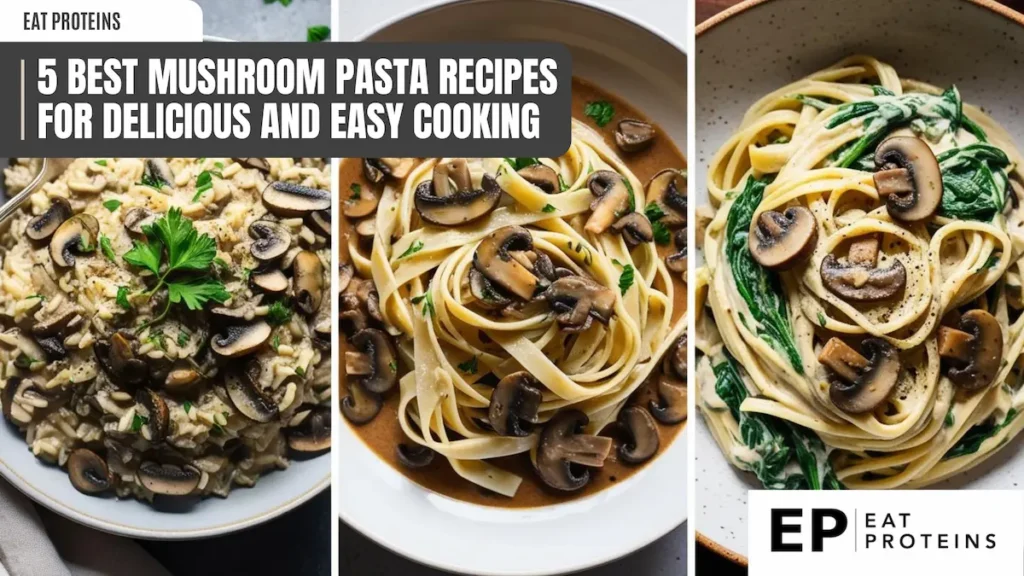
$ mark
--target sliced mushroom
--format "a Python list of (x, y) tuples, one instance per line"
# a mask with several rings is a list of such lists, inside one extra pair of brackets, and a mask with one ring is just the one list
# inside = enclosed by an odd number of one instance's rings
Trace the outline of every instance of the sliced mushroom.
[(291, 245), (291, 234), (283, 225), (267, 220), (256, 220), (249, 225), (248, 232), (253, 241), (250, 247), (250, 252), (254, 258), (263, 261), (273, 260), (285, 254)]
[(372, 421), (381, 410), (383, 403), (380, 395), (366, 390), (360, 381), (350, 379), (347, 383), (348, 394), (341, 400), (341, 410), (344, 416), (354, 425), (362, 425)]
[(379, 394), (386, 392), (392, 388), (397, 381), (397, 356), (393, 345), (388, 335), (379, 329), (367, 328), (355, 334), (350, 340), (354, 350), (346, 351), (346, 373), (350, 376), (357, 376), (367, 391)]
[(666, 169), (655, 175), (647, 185), (646, 196), (649, 203), (653, 202), (665, 214), (657, 221), (669, 228), (676, 228), (686, 225), (687, 213), (687, 176), (685, 172), (673, 169)]
[(249, 374), (244, 373), (240, 375), (229, 374), (225, 378), (225, 388), (229, 398), (237, 410), (248, 419), (261, 423), (271, 422), (279, 416), (279, 409), (277, 405), (261, 388), (258, 381)]
[(364, 174), (372, 183), (378, 183), (386, 176), (391, 178), (400, 180), (406, 178), (415, 164), (415, 158), (366, 158), (364, 161)]
[(282, 271), (276, 268), (269, 268), (265, 269), (258, 269), (252, 272), (250, 276), (250, 281), (252, 285), (268, 293), (275, 294), (280, 294), (287, 290), (288, 286), (288, 279)]
[(398, 461), (404, 466), (411, 469), (416, 469), (423, 468), (429, 465), (433, 462), (435, 452), (431, 448), (417, 444), (409, 445), (403, 443), (399, 443), (396, 448), (396, 453)]
[(619, 122), (615, 134), (615, 141), (617, 146), (624, 152), (638, 152), (650, 147), (656, 137), (656, 132), (653, 126), (649, 123), (633, 119), (624, 119)]
[(618, 219), (612, 226), (613, 230), (621, 234), (626, 244), (631, 248), (653, 241), (653, 229), (651, 223), (643, 213), (637, 212), (631, 212)]
[(363, 187), (355, 188), (354, 185), (352, 194), (343, 204), (342, 214), (351, 219), (356, 219), (365, 217), (373, 214), (377, 207), (379, 202), (379, 197), (375, 191), (369, 187)]
[(654, 418), (663, 424), (670, 425), (678, 424), (687, 419), (688, 414), (687, 401), (687, 389), (685, 384), (674, 380), (665, 375), (658, 377), (657, 386), (658, 401), (650, 400), (649, 409)]
[(173, 186), (175, 179), (174, 173), (171, 169), (169, 164), (165, 158), (151, 158), (146, 160), (145, 171), (150, 178), (169, 186)]
[(45, 316), (37, 321), (32, 327), (32, 331), (34, 335), (42, 337), (62, 334), (74, 324), (80, 324), (82, 320), (80, 313), (81, 309), (77, 306), (66, 300), (57, 309), (50, 312)]
[(322, 297), (324, 278), (323, 266), (319, 257), (316, 253), (309, 251), (303, 251), (295, 256), (293, 263), (293, 270), (295, 297), (295, 303), (298, 308), (307, 314), (313, 314), (319, 309)]
[(329, 407), (317, 407), (312, 409), (309, 415), (303, 420), (299, 426), (288, 429), (287, 440), (289, 447), (296, 452), (309, 453), (322, 452), (331, 449), (331, 416)]
[(941, 202), (943, 191), (942, 175), (937, 159), (928, 144), (922, 139), (910, 136), (893, 136), (881, 143), (876, 150), (874, 159), (877, 172), (874, 175), (874, 183), (880, 197), (885, 199), (887, 211), (893, 219), (903, 222), (918, 222), (931, 218), (936, 212)]
[(875, 235), (855, 242), (850, 251), (847, 264), (841, 264), (833, 254), (828, 255), (821, 261), (820, 274), (825, 287), (845, 300), (860, 302), (872, 302), (892, 298), (904, 289), (906, 282), (906, 271), (900, 260), (895, 260), (892, 265), (884, 269), (876, 268), (878, 239)]
[[(110, 375), (115, 384), (135, 387), (142, 383), (148, 375), (148, 367), (144, 361), (135, 357), (133, 344), (126, 334), (122, 332), (117, 332), (110, 337), (108, 359), (107, 363), (110, 368)], [(97, 353), (104, 348), (101, 346)]]
[(471, 292), (479, 304), (486, 308), (494, 310), (501, 309), (509, 305), (513, 301), (509, 297), (505, 295), (501, 289), (493, 285), (480, 271), (475, 268), (471, 268), (469, 272), (469, 284)]
[(682, 228), (676, 232), (674, 239), (677, 250), (677, 252), (665, 257), (665, 263), (669, 270), (678, 274), (683, 275), (686, 273), (688, 265), (688, 254), (686, 232), (686, 228)]
[(247, 157), (245, 158), (232, 158), (238, 163), (248, 168), (255, 169), (268, 174), (270, 173), (271, 169), (269, 162), (267, 158), (261, 158)]
[(354, 275), (354, 267), (349, 263), (344, 263), (339, 265), (339, 284), (338, 288), (339, 292), (345, 292)]
[(42, 214), (31, 219), (28, 223), (25, 232), (26, 236), (33, 240), (40, 241), (50, 238), (60, 225), (72, 216), (73, 212), (70, 204), (64, 198), (58, 197), (52, 198), (50, 207)]
[(530, 300), (537, 289), (538, 279), (509, 253), (513, 251), (527, 251), (533, 249), (533, 240), (529, 231), (519, 226), (509, 226), (498, 229), (490, 234), (479, 244), (474, 255), (474, 267), (493, 283), (524, 300)]
[(990, 313), (981, 309), (975, 309), (962, 314), (957, 327), (940, 326), (938, 333), (939, 355), (946, 361), (946, 376), (959, 387), (967, 391), (974, 391), (986, 388), (994, 381), (1000, 370), (1003, 356), (1003, 335), (999, 321)]
[(660, 437), (655, 423), (650, 413), (641, 406), (632, 406), (620, 411), (617, 422), (628, 437), (628, 441), (620, 446), (618, 452), (621, 459), (632, 464), (639, 464), (651, 459), (660, 447)]
[(331, 210), (331, 192), (289, 182), (278, 181), (269, 184), (262, 193), (262, 201), (272, 213), (282, 217), (301, 216), (316, 211)]
[(222, 356), (231, 357), (238, 357), (253, 353), (261, 347), (270, 336), (272, 329), (265, 321), (259, 321), (249, 324), (226, 326), (225, 333), (214, 336), (211, 340), (211, 347), (214, 352)]
[(172, 392), (181, 392), (190, 388), (202, 378), (202, 374), (197, 370), (190, 366), (180, 366), (170, 370), (165, 378), (164, 383), (166, 389)]
[(144, 235), (144, 227), (152, 225), (158, 219), (159, 215), (155, 212), (146, 208), (141, 207), (137, 207), (128, 210), (123, 215), (123, 224), (128, 231), (137, 235)]
[(586, 277), (580, 276), (571, 276), (558, 279), (541, 295), (558, 315), (556, 319), (565, 331), (581, 331), (589, 328), (591, 317), (606, 325), (614, 312), (615, 292)]
[(673, 344), (666, 356), (666, 372), (670, 369), (676, 376), (685, 380), (687, 377), (687, 336), (685, 331)]
[(507, 375), (500, 381), (491, 396), (488, 415), (488, 421), (493, 430), (501, 436), (525, 437), (531, 433), (534, 425), (539, 421), (538, 417), (542, 396), (537, 380), (529, 372), (521, 371)]
[(763, 267), (774, 270), (788, 270), (809, 258), (815, 247), (818, 233), (817, 223), (810, 210), (802, 206), (788, 207), (783, 213), (775, 211), (762, 212), (751, 229), (748, 238), (749, 250), (754, 259)]
[(90, 495), (105, 492), (113, 486), (113, 478), (105, 461), (98, 455), (90, 450), (83, 448), (78, 448), (71, 452), (67, 462), (68, 475), (73, 486), (81, 493)]
[(146, 425), (150, 435), (149, 440), (155, 443), (163, 441), (167, 434), (169, 421), (169, 411), (165, 401), (157, 392), (147, 388), (144, 388), (139, 390), (136, 396), (136, 402), (144, 407), (148, 413)]
[(583, 434), (583, 429), (589, 422), (587, 415), (579, 410), (570, 409), (558, 412), (545, 426), (538, 443), (535, 469), (542, 481), (552, 488), (564, 491), (574, 491), (583, 488), (590, 480), (590, 467), (602, 467), (612, 448), (612, 439), (607, 437)]
[(868, 358), (863, 356), (840, 339), (833, 336), (827, 343), (819, 355), (818, 360), (835, 374), (830, 386), (830, 398), (835, 406), (844, 412), (855, 414), (870, 412), (884, 402), (896, 385), (901, 367), (897, 350), (882, 338), (869, 338), (862, 341), (861, 348)]
[(331, 225), (331, 210), (322, 210), (311, 213), (308, 219), (314, 231), (315, 232), (323, 236), (328, 237), (332, 234)]
[(602, 234), (618, 218), (629, 211), (629, 198), (631, 194), (626, 181), (622, 175), (610, 170), (600, 170), (592, 173), (588, 179), (587, 184), (588, 188), (595, 197), (590, 206), (592, 212), (584, 227), (585, 231), (595, 234)]
[(44, 350), (46, 358), (51, 361), (57, 361), (65, 358), (67, 354), (66, 350), (63, 344), (63, 340), (58, 337), (50, 336), (52, 337), (37, 338), (37, 341), (40, 347)]
[(539, 188), (546, 193), (551, 194), (560, 192), (561, 188), (558, 175), (555, 170), (546, 165), (537, 163), (520, 169), (516, 173), (531, 184)]
[(359, 237), (360, 242), (365, 246), (372, 246), (373, 240), (376, 234), (376, 222), (374, 218), (370, 217), (361, 221), (355, 226), (356, 232)]
[(100, 225), (94, 216), (82, 213), (71, 217), (63, 222), (52, 235), (49, 246), (49, 252), (55, 266), (66, 268), (74, 265), (76, 261), (75, 253), (82, 253), (95, 250), (97, 243), (97, 236)]
[(467, 192), (472, 190), (471, 174), (465, 158), (457, 158), (446, 162), (439, 163), (434, 167), (432, 182), (434, 194), (439, 197), (446, 197), (461, 192)]
[(473, 221), (486, 215), (497, 207), (502, 195), (502, 189), (491, 175), (485, 174), (481, 181), (481, 188), (476, 190), (459, 191), (445, 196), (436, 195), (434, 183), (430, 181), (420, 182), (415, 191), (414, 202), (417, 212), (424, 221), (439, 226), (457, 226)]
[(201, 477), (199, 470), (189, 465), (177, 466), (170, 464), (162, 464), (148, 460), (140, 465), (137, 476), (143, 486), (155, 494), (174, 496), (182, 496), (191, 494), (198, 487)]

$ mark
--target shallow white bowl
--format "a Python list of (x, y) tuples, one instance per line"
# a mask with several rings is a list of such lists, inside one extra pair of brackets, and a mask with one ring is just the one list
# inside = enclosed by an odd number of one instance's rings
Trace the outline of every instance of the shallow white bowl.
[[(450, 571), (484, 575), (528, 575), (564, 573), (606, 563), (640, 548), (680, 525), (686, 518), (687, 453), (685, 429), (656, 460), (625, 482), (587, 498), (555, 506), (523, 510), (500, 509), (459, 502), (424, 489), (376, 457), (346, 424), (337, 427), (334, 449), (339, 451), (340, 467), (337, 484), (341, 519), (378, 543), (408, 558)], [(404, 16), (371, 33), (367, 39), (375, 41), (492, 41), (515, 40), (560, 41), (572, 51), (574, 73), (624, 98), (658, 123), (673, 138), (680, 150), (686, 150), (686, 58), (681, 48), (620, 16), (576, 4), (541, 0), (490, 0), (458, 3)]]
[[(185, 499), (175, 502), (174, 510), (159, 508), (139, 501), (87, 496), (80, 493), (72, 486), (65, 471), (37, 459), (29, 450), (22, 435), (4, 419), (0, 424), (0, 475), (36, 502), (70, 519), (105, 532), (137, 538), (164, 540), (188, 539), (221, 535), (257, 525), (295, 508), (330, 485), (330, 454), (303, 461), (293, 461), (289, 469), (274, 472), (262, 477), (254, 488), (235, 488), (227, 499), (214, 497), (203, 500)], [(0, 175), (0, 198), (6, 199), (2, 175)], [(0, 167), (7, 167), (9, 159), (0, 159)]]
[[(965, 101), (981, 106), (1024, 144), (1024, 117), (1021, 106), (1024, 87), (1024, 17), (988, 0), (961, 0), (824, 2), (820, 0), (750, 1), (743, 3), (698, 26), (696, 44), (697, 157), (691, 163), (697, 205), (707, 203), (706, 173), (711, 157), (737, 127), (746, 109), (763, 95), (854, 53), (869, 53), (895, 66), (901, 77), (910, 77), (941, 86), (956, 83)], [(698, 540), (725, 556), (746, 563), (747, 548), (747, 490), (759, 488), (753, 477), (730, 468), (700, 417), (696, 416), (697, 519)], [(1023, 441), (1019, 438), (981, 466), (935, 488), (1014, 489), (1024, 474)]]

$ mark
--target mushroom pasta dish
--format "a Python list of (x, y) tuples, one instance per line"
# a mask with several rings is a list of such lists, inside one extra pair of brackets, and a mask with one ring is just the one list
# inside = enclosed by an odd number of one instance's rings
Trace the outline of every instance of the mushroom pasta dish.
[(579, 80), (575, 82), (571, 148), (559, 158), (378, 158), (345, 160), (340, 169), (349, 262), (341, 266), (341, 329), (345, 333), (342, 413), (371, 448), (414, 480), (441, 493), (464, 500), (504, 506), (535, 506), (590, 492), (624, 478), (667, 446), (686, 417), (685, 353), (686, 181), (683, 159), (668, 138), (629, 107)]
[(892, 66), (866, 56), (854, 56), (765, 96), (748, 110), (738, 130), (711, 160), (707, 183), (712, 207), (698, 207), (705, 265), (697, 273), (698, 406), (729, 463), (753, 474), (768, 488), (914, 488), (933, 484), (981, 463), (1015, 437), (1024, 425), (1021, 351), (1024, 339), (1021, 255), (1024, 248), (1021, 157), (1010, 136), (980, 109), (963, 102), (956, 85), (943, 89), (899, 76)]
[[(253, 486), (262, 474), (287, 467), (291, 455), (322, 452), (330, 448), (330, 217), (329, 169), (320, 159), (214, 158), (85, 159), (74, 159), (57, 180), (40, 185), (4, 226), (0, 275), (0, 355), (2, 370), (0, 401), (5, 419), (24, 434), (29, 447), (39, 459), (66, 468), (72, 484), (82, 493), (137, 498), (225, 495), (235, 486)], [(11, 194), (24, 188), (39, 169), (39, 161), (23, 160), (5, 171), (7, 188)]]

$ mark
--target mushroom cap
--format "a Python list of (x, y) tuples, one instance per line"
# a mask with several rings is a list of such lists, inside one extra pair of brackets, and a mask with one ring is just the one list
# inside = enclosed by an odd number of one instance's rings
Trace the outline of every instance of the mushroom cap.
[(621, 459), (632, 464), (640, 464), (652, 458), (658, 451), (660, 444), (660, 438), (657, 427), (650, 413), (641, 406), (632, 406), (620, 411), (618, 418), (618, 422), (629, 440), (620, 445), (618, 452)]
[(561, 191), (561, 186), (558, 173), (553, 169), (546, 165), (538, 163), (518, 169), (517, 174), (531, 184), (548, 194), (554, 194)]
[(524, 300), (531, 299), (536, 290), (538, 281), (534, 274), (511, 256), (510, 251), (525, 251), (533, 249), (533, 241), (529, 230), (519, 226), (507, 226), (494, 231), (482, 240), (478, 246), (474, 255), (474, 267), (493, 283)]
[(69, 218), (59, 225), (50, 237), (49, 252), (55, 266), (66, 268), (74, 265), (76, 261), (74, 252), (83, 252), (87, 249), (95, 249), (97, 242), (97, 237), (99, 229), (99, 224), (95, 217), (89, 214), (82, 213)]
[(140, 465), (137, 475), (144, 487), (156, 494), (175, 496), (189, 495), (197, 488), (201, 478), (200, 472), (195, 468), (189, 465), (179, 467), (171, 464), (161, 464), (148, 460)]
[(588, 177), (587, 184), (588, 188), (595, 197), (590, 206), (591, 214), (584, 227), (585, 231), (595, 234), (602, 234), (621, 215), (628, 212), (631, 193), (623, 176), (611, 170), (599, 170), (594, 172)]
[(623, 152), (638, 152), (649, 148), (653, 143), (656, 136), (656, 132), (653, 126), (649, 123), (640, 120), (632, 119), (623, 119), (618, 124), (615, 134), (615, 143)]
[(587, 277), (574, 275), (560, 278), (554, 281), (541, 297), (546, 300), (553, 309), (559, 313), (558, 320), (560, 324), (577, 326), (583, 324), (589, 317), (606, 324), (612, 316), (616, 299), (614, 291)]
[(687, 177), (682, 171), (673, 169), (665, 169), (656, 174), (647, 185), (646, 194), (648, 202), (653, 202), (666, 214), (657, 221), (669, 228), (685, 226), (687, 217)]
[(762, 212), (752, 225), (748, 240), (751, 255), (763, 267), (775, 270), (787, 270), (806, 260), (814, 250), (818, 234), (817, 223), (809, 209), (802, 206), (788, 207), (783, 213), (775, 211)]
[(408, 445), (404, 443), (399, 443), (396, 447), (396, 455), (399, 462), (407, 468), (414, 469), (424, 468), (433, 462), (435, 453), (431, 448), (418, 444)]
[(165, 438), (168, 431), (169, 417), (169, 411), (165, 401), (157, 392), (148, 388), (141, 388), (136, 395), (136, 402), (145, 407), (148, 413), (148, 420), (146, 424), (149, 430), (150, 436), (149, 440), (154, 443), (162, 442)]
[(284, 226), (276, 222), (261, 219), (251, 223), (248, 229), (249, 236), (254, 240), (250, 246), (250, 252), (254, 258), (263, 261), (273, 260), (285, 254), (291, 245), (291, 234)]
[(71, 452), (67, 462), (68, 475), (72, 484), (79, 492), (90, 495), (105, 492), (113, 486), (113, 478), (104, 459), (90, 450), (83, 448), (78, 448)]
[(508, 375), (499, 382), (491, 396), (488, 415), (489, 423), (496, 433), (503, 436), (526, 437), (532, 432), (533, 425), (539, 422), (538, 414), (542, 400), (542, 394), (537, 381), (529, 372), (519, 371)]
[(320, 307), (323, 295), (324, 269), (319, 256), (313, 252), (305, 250), (298, 253), (293, 261), (293, 272), (295, 299), (296, 306), (308, 315), (316, 312)]
[(268, 268), (266, 269), (258, 269), (252, 272), (250, 276), (250, 283), (254, 286), (265, 292), (273, 294), (279, 294), (285, 292), (288, 287), (288, 280), (286, 276), (280, 269), (274, 268)]
[(157, 213), (147, 208), (141, 207), (136, 207), (130, 209), (123, 213), (122, 217), (122, 221), (126, 229), (133, 234), (140, 235), (144, 234), (144, 226), (152, 225), (159, 217)]
[(687, 419), (688, 415), (687, 398), (687, 390), (686, 385), (663, 375), (658, 380), (657, 387), (658, 401), (651, 400), (648, 406), (653, 417), (663, 424), (670, 425), (678, 424)]
[(278, 417), (279, 409), (277, 405), (260, 387), (258, 382), (249, 374), (244, 372), (240, 375), (229, 374), (225, 377), (224, 385), (230, 400), (237, 410), (248, 419), (261, 423), (270, 422)]
[(381, 410), (383, 402), (379, 394), (367, 391), (363, 386), (361, 381), (349, 379), (347, 383), (348, 395), (342, 398), (341, 405), (341, 412), (353, 425), (360, 426), (373, 420)]
[(262, 194), (262, 200), (265, 206), (274, 214), (285, 217), (296, 216), (301, 216), (315, 211), (330, 210), (331, 206), (331, 192), (289, 182), (278, 181), (268, 184)]
[(433, 193), (439, 197), (445, 197), (460, 192), (467, 192), (472, 190), (471, 175), (466, 158), (456, 158), (445, 162), (440, 162), (433, 168)]
[[(364, 161), (364, 175), (373, 182), (376, 183), (384, 176), (400, 180), (406, 178), (415, 164), (415, 158), (366, 158)], [(382, 174), (377, 180), (373, 180), (366, 172), (371, 168)]]
[(612, 439), (605, 437), (582, 434), (582, 430), (589, 422), (587, 415), (579, 410), (570, 409), (558, 412), (546, 423), (537, 447), (535, 469), (538, 475), (549, 487), (564, 491), (574, 491), (582, 488), (590, 481), (590, 472), (588, 467), (601, 467), (612, 449)]
[(444, 196), (437, 195), (433, 181), (426, 181), (419, 184), (415, 190), (414, 197), (415, 208), (424, 221), (439, 226), (458, 226), (479, 219), (494, 210), (499, 204), (503, 191), (495, 179), (486, 173), (481, 179), (481, 189), (460, 191)]
[(621, 217), (612, 225), (612, 229), (622, 235), (623, 239), (630, 248), (653, 241), (653, 228), (647, 217), (642, 212), (631, 212)]
[(911, 136), (894, 136), (885, 140), (877, 147), (874, 159), (877, 171), (874, 177), (876, 188), (885, 199), (888, 213), (895, 220), (908, 223), (921, 221), (931, 218), (940, 207), (943, 191), (942, 175), (937, 159), (928, 144), (922, 139)]
[(946, 353), (949, 348), (948, 341), (954, 336), (940, 327), (939, 340), (940, 353), (947, 362), (946, 375), (960, 388), (967, 391), (974, 391), (986, 388), (994, 381), (1000, 370), (1003, 356), (1003, 333), (999, 322), (988, 310), (974, 309), (962, 314), (959, 323), (959, 332), (966, 335), (960, 357)]
[(329, 407), (318, 407), (312, 409), (299, 426), (287, 429), (287, 439), (289, 447), (295, 451), (305, 453), (315, 453), (331, 449), (331, 416)]
[(357, 198), (354, 192), (343, 204), (342, 213), (347, 217), (351, 219), (363, 218), (375, 212), (379, 202), (379, 197), (374, 189), (365, 185), (359, 189)]
[(469, 280), (470, 291), (480, 305), (489, 309), (499, 309), (503, 308), (511, 303), (512, 299), (505, 295), (501, 289), (495, 286), (478, 270), (475, 267), (470, 269), (468, 276)]
[(160, 181), (169, 186), (173, 186), (175, 180), (175, 176), (169, 164), (165, 158), (148, 158), (145, 163), (145, 172), (152, 178)]
[(51, 199), (51, 206), (43, 213), (31, 219), (28, 223), (25, 232), (26, 236), (33, 240), (40, 241), (48, 239), (62, 223), (73, 215), (73, 211), (70, 204), (66, 199), (59, 197), (55, 197)]
[(107, 368), (113, 382), (119, 386), (133, 388), (139, 385), (147, 378), (149, 371), (146, 362), (135, 356), (133, 343), (131, 338), (123, 332), (116, 332), (110, 337), (109, 344), (97, 342), (95, 354), (99, 357), (106, 349), (106, 361), (100, 360), (101, 367)]
[(685, 380), (687, 377), (687, 334), (684, 332), (672, 345), (667, 356), (668, 366), (676, 376)]
[(240, 357), (254, 352), (262, 346), (270, 336), (272, 330), (269, 324), (262, 320), (249, 324), (233, 325), (227, 326), (224, 333), (214, 336), (211, 340), (211, 347), (216, 354), (228, 357)]
[(255, 169), (265, 173), (270, 173), (271, 169), (268, 159), (264, 158), (247, 157), (245, 158), (232, 158), (237, 162), (245, 167)]
[(331, 210), (321, 210), (310, 213), (308, 221), (314, 231), (315, 232), (323, 236), (329, 236), (332, 234), (331, 219)]
[(829, 254), (821, 261), (820, 274), (825, 287), (845, 300), (860, 302), (873, 302), (892, 298), (906, 287), (906, 271), (900, 260), (895, 260), (891, 266), (883, 269), (866, 267), (858, 265), (840, 264), (834, 255)]
[[(386, 392), (392, 388), (397, 381), (397, 355), (390, 338), (385, 332), (375, 328), (366, 328), (356, 333), (351, 339), (352, 347), (360, 351), (360, 355), (365, 363), (367, 371), (360, 380), (367, 391), (380, 394)], [(353, 357), (347, 354), (346, 360)]]
[[(870, 412), (883, 403), (895, 387), (901, 370), (901, 364), (897, 349), (881, 338), (866, 338), (861, 345), (861, 349), (866, 355), (866, 364), (862, 367), (852, 367), (858, 375), (850, 381), (841, 377), (832, 379), (829, 396), (835, 406), (846, 413), (855, 414)], [(833, 338), (825, 348), (841, 345), (846, 346), (837, 338)], [(823, 349), (822, 356), (827, 353)]]

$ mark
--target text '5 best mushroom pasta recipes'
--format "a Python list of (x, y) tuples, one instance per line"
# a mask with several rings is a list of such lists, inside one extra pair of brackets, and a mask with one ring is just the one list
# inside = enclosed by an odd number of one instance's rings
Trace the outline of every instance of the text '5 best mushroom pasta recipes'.
[(466, 501), (499, 506), (540, 506), (592, 492), (624, 479), (666, 447), (686, 420), (686, 163), (673, 144), (634, 108), (577, 79), (573, 84), (572, 145), (558, 158), (373, 158), (344, 160), (340, 168), (344, 240), (341, 258), (341, 321), (344, 355), (342, 412), (355, 431), (380, 457), (429, 489)]

